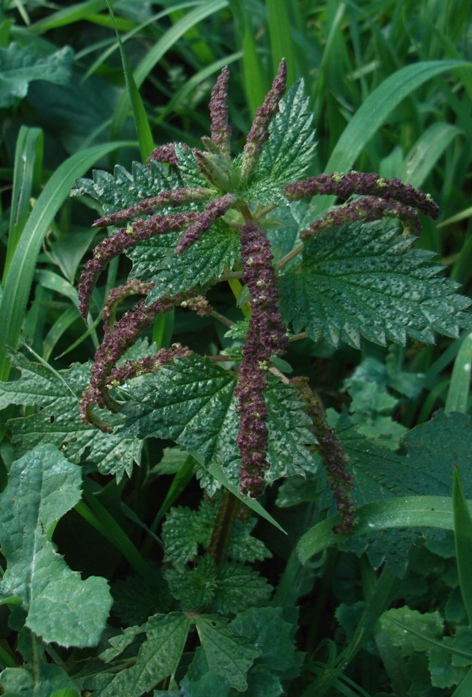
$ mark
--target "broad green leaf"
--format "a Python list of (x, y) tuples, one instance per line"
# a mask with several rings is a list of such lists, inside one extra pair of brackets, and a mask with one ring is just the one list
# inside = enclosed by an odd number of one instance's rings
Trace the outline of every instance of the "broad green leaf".
[(218, 221), (187, 250), (181, 254), (175, 254), (175, 248), (182, 233), (172, 233), (154, 237), (126, 253), (133, 260), (133, 267), (130, 276), (146, 282), (151, 281), (156, 284), (147, 298), (147, 303), (151, 304), (165, 295), (174, 295), (208, 283), (219, 276), (227, 270), (231, 270), (240, 257), (239, 232), (231, 228), (222, 221)]
[(230, 624), (230, 629), (236, 634), (247, 639), (252, 644), (260, 649), (261, 654), (256, 660), (256, 665), (264, 665), (274, 673), (281, 674), (295, 667), (296, 663), (296, 649), (294, 637), (297, 626), (287, 621), (284, 617), (284, 610), (280, 607), (252, 607), (238, 615)]
[(0, 683), (6, 696), (14, 697), (80, 697), (80, 690), (66, 673), (64, 669), (57, 665), (40, 662), (33, 668), (26, 667), (16, 668), (8, 668), (0, 673)]
[(281, 309), (284, 320), (292, 325), (295, 332), (306, 331), (315, 342), (322, 337), (335, 346), (343, 341), (355, 347), (359, 347), (361, 335), (374, 343), (385, 344), (389, 341), (405, 344), (407, 335), (430, 344), (434, 341), (434, 331), (453, 337), (458, 336), (460, 326), (472, 326), (472, 316), (463, 312), (470, 304), (470, 300), (454, 293), (458, 285), (437, 275), (443, 268), (431, 260), (432, 253), (419, 249), (410, 249), (411, 237), (399, 235), (399, 230), (390, 222), (382, 221), (368, 224), (356, 223), (320, 233), (306, 244), (301, 265), (280, 278), (280, 295)]
[[(389, 635), (392, 642), (399, 647), (403, 656), (407, 656), (414, 651), (424, 651), (431, 647), (427, 640), (430, 639), (438, 640), (442, 637), (444, 629), (444, 621), (438, 611), (425, 613), (424, 614), (406, 606), (399, 608), (394, 608), (389, 610), (383, 614), (379, 621), (382, 627)], [(406, 631), (401, 625), (412, 628), (416, 633)]]
[(269, 126), (269, 138), (263, 146), (261, 155), (247, 190), (243, 192), (243, 196), (265, 204), (278, 203), (287, 205), (287, 201), (280, 191), (286, 184), (302, 178), (313, 160), (315, 148), (314, 131), (312, 125), (313, 115), (310, 109), (309, 99), (304, 96), (304, 83), (301, 79), (289, 91), (279, 104), (279, 110)]
[[(240, 457), (236, 442), (240, 419), (236, 413), (236, 399), (233, 394), (237, 379), (231, 371), (225, 370), (207, 358), (193, 355), (188, 358), (175, 360), (173, 364), (163, 366), (158, 373), (130, 382), (126, 388), (127, 403), (121, 408), (127, 419), (120, 432), (126, 437), (156, 437), (173, 440), (184, 449), (198, 452), (206, 459), (205, 468), (210, 468), (215, 465), (222, 470), (232, 484), (237, 485)], [(284, 385), (270, 375), (265, 397), (268, 409), (269, 440), (267, 454), (270, 467), (265, 478), (270, 483), (281, 477), (316, 469), (316, 460), (307, 448), (315, 440), (309, 429), (309, 420), (301, 402), (291, 386)], [(213, 477), (205, 479), (203, 474), (203, 483), (214, 488)]]
[(98, 577), (90, 577), (83, 582), (78, 572), (70, 570), (49, 539), (56, 522), (81, 499), (81, 469), (64, 458), (57, 448), (50, 444), (39, 446), (11, 465), (8, 487), (0, 495), (0, 539), (7, 566), (0, 588), (3, 602), (19, 602), (27, 613), (26, 626), (48, 643), (55, 642), (62, 645), (83, 647), (97, 644), (105, 625), (112, 601), (106, 580)]
[(12, 42), (8, 48), (0, 48), (0, 108), (10, 107), (18, 100), (26, 96), (30, 82), (37, 80), (47, 81), (58, 84), (65, 84), (70, 79), (73, 55), (71, 48), (67, 46), (49, 55), (40, 55), (33, 46), (22, 46)]
[(467, 613), (470, 622), (472, 618), (472, 520), (463, 491), (459, 467), (454, 467), (453, 494), (454, 524), (454, 532), (456, 552), (457, 566), (462, 597)]
[(406, 606), (401, 608), (390, 609), (380, 618), (380, 625), (383, 631), (387, 633), (391, 642), (398, 647), (401, 656), (409, 660), (411, 655), (415, 652), (425, 652), (428, 656), (428, 667), (431, 677), (431, 683), (433, 687), (446, 688), (456, 685), (464, 678), (472, 661), (472, 655), (470, 651), (471, 631), (469, 627), (458, 627), (454, 637), (443, 636), (445, 622), (438, 611), (421, 613)]
[(225, 620), (200, 615), (195, 618), (195, 623), (203, 651), (210, 670), (228, 681), (231, 687), (241, 692), (247, 689), (247, 673), (256, 658), (260, 655), (261, 651), (244, 638), (238, 636), (227, 627)]
[(21, 377), (14, 382), (0, 383), (0, 409), (10, 404), (27, 405), (41, 407), (40, 411), (33, 413), (26, 417), (13, 419), (8, 422), (13, 432), (13, 441), (17, 446), (17, 453), (21, 456), (40, 443), (54, 443), (72, 462), (79, 462), (86, 455), (89, 460), (93, 461), (103, 474), (115, 474), (119, 480), (125, 473), (130, 474), (135, 463), (140, 461), (141, 445), (136, 439), (124, 439), (118, 435), (103, 433), (96, 428), (81, 422), (79, 410), (79, 399), (90, 378), (89, 366), (76, 364), (64, 371), (57, 372), (51, 367), (30, 361), (19, 353), (13, 356), (13, 363), (21, 372)]
[[(146, 631), (146, 639), (139, 649), (135, 664), (128, 668), (120, 671), (100, 694), (100, 697), (117, 697), (117, 695), (140, 695), (149, 691), (163, 680), (174, 673), (181, 659), (191, 622), (187, 615), (179, 613), (173, 613), (166, 615), (156, 615), (150, 618), (142, 628), (132, 628), (135, 633), (127, 632), (126, 636), (131, 642), (138, 631)], [(121, 649), (125, 649), (126, 643)]]
[[(190, 677), (191, 671), (195, 662), (195, 658), (188, 673), (181, 682), (179, 692), (175, 693), (175, 697), (230, 697), (231, 692), (231, 688), (229, 684), (222, 676), (209, 671), (195, 677)], [(153, 697), (174, 697), (174, 692), (170, 695), (166, 692), (156, 692)], [(195, 655), (196, 658), (202, 655), (201, 648), (198, 648)]]

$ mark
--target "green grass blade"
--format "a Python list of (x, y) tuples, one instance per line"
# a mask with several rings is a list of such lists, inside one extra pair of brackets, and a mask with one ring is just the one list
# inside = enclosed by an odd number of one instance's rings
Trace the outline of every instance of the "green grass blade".
[(114, 14), (109, 0), (106, 0), (117, 38), (125, 77), (129, 96), (131, 102), (141, 155), (142, 161), (145, 162), (154, 148), (153, 138), (147, 117), (144, 105), (135, 82), (127, 57), (116, 26)]
[[(404, 99), (426, 82), (443, 73), (459, 68), (472, 67), (472, 64), (465, 61), (449, 60), (437, 60), (417, 63), (401, 68), (383, 82), (368, 96), (344, 130), (333, 151), (324, 171), (328, 173), (335, 172), (345, 172), (351, 169), (359, 156), (370, 140), (387, 118)], [(332, 204), (333, 197), (323, 197), (318, 209), (320, 214)]]
[[(137, 88), (140, 87), (148, 75), (161, 58), (167, 53), (184, 34), (196, 24), (211, 15), (221, 10), (227, 6), (227, 0), (209, 0), (188, 13), (167, 31), (164, 35), (151, 49), (146, 55), (134, 72), (134, 80)], [(127, 117), (129, 105), (129, 97), (126, 91), (121, 96), (116, 108), (112, 124), (111, 137), (115, 139), (115, 134), (121, 134)]]
[(43, 343), (43, 359), (48, 362), (57, 343), (63, 335), (76, 320), (81, 319), (81, 315), (76, 307), (72, 305), (67, 308), (57, 319), (54, 323), (45, 337)]
[(8, 379), (10, 365), (7, 354), (8, 347), (15, 349), (19, 339), (38, 254), (48, 229), (56, 214), (69, 193), (76, 179), (84, 175), (98, 160), (116, 149), (132, 145), (128, 142), (113, 142), (95, 146), (74, 154), (59, 166), (47, 183), (38, 199), (26, 224), (12, 260), (0, 307), (0, 326), (2, 330), (0, 337), (0, 380)]
[(266, 0), (266, 5), (268, 20), (268, 27), (270, 39), (272, 62), (272, 71), (275, 76), (281, 59), (285, 57), (287, 64), (287, 86), (289, 87), (297, 80), (295, 51), (292, 39), (291, 30), (292, 24), (290, 10), (291, 3), (286, 0)]
[(472, 621), (472, 519), (467, 502), (464, 495), (458, 467), (454, 467), (453, 494), (454, 530), (457, 566), (459, 581), (462, 597), (470, 624)]
[(403, 170), (399, 175), (400, 179), (406, 183), (408, 183), (417, 188), (421, 187), (425, 179), (429, 175), (436, 163), (447, 148), (458, 135), (464, 135), (461, 129), (446, 123), (434, 123), (425, 130), (407, 156), (403, 164)]
[[(354, 534), (358, 535), (388, 528), (420, 526), (454, 530), (454, 523), (452, 498), (448, 497), (424, 496), (408, 496), (389, 499), (380, 503), (367, 504), (358, 510), (358, 522)], [(336, 515), (322, 521), (306, 532), (299, 541), (297, 548), (298, 555), (302, 563), (306, 563), (311, 557), (336, 544), (344, 539), (344, 535), (333, 533), (332, 528), (342, 520)], [(467, 501), (468, 509), (472, 512), (472, 501)]]
[(66, 297), (72, 301), (77, 308), (79, 307), (79, 302), (77, 290), (69, 281), (53, 271), (46, 269), (38, 269), (35, 273), (34, 278), (40, 285)]
[(89, 0), (86, 2), (81, 2), (50, 14), (42, 19), (34, 23), (30, 28), (36, 33), (42, 34), (52, 29), (69, 25), (81, 21), (87, 21), (91, 15), (100, 12), (106, 8), (106, 0)]
[(453, 693), (451, 697), (469, 697), (472, 693), (472, 666), (460, 684)]
[(466, 413), (470, 389), (472, 356), (472, 332), (464, 337), (455, 360), (448, 392), (444, 412), (448, 414), (455, 411), (457, 412)]
[(39, 188), (42, 166), (44, 137), (41, 129), (22, 126), (18, 136), (15, 153), (13, 188), (7, 251), (3, 276), (3, 283), (5, 283), (14, 254), (25, 225), (31, 211), (31, 199), (35, 190)]
[(236, 486), (229, 482), (222, 468), (214, 464), (209, 467), (206, 467), (204, 458), (198, 452), (191, 452), (192, 457), (203, 466), (204, 466), (211, 475), (225, 488), (229, 491), (245, 505), (285, 534), (285, 530), (283, 528), (263, 507), (257, 500), (249, 497), (242, 494)]
[(85, 502), (79, 502), (75, 507), (76, 512), (88, 522), (120, 551), (133, 569), (144, 579), (151, 585), (155, 583), (155, 576), (147, 562), (121, 527), (96, 497), (85, 490), (84, 494)]

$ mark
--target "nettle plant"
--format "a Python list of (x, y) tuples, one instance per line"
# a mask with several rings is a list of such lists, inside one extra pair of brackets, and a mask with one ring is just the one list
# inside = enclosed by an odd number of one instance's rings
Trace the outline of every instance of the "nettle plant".
[[(316, 501), (315, 523), (338, 511), (331, 528), (344, 549), (367, 553), (375, 569), (386, 559), (401, 576), (416, 530), (376, 532), (375, 545), (367, 533), (357, 534), (357, 517), (362, 505), (395, 495), (450, 493), (451, 472), (434, 459), (439, 446), (465, 425), (447, 417), (438, 418), (430, 451), (425, 445), (433, 432), (426, 423), (420, 436), (405, 437), (406, 456), (367, 437), (348, 413), (326, 415), (307, 377), (290, 377), (290, 346), (301, 339), (359, 348), (362, 342), (405, 344), (408, 338), (433, 344), (435, 331), (455, 338), (461, 326), (470, 327), (469, 300), (459, 295), (429, 252), (414, 248), (412, 232), (419, 229), (419, 213), (435, 218), (439, 210), (429, 196), (397, 180), (354, 171), (303, 178), (312, 162), (316, 144), (309, 106), (300, 81), (286, 93), (284, 61), (254, 120), (241, 155), (233, 159), (227, 105), (228, 68), (219, 75), (210, 100), (211, 130), (200, 151), (178, 142), (156, 148), (147, 163), (79, 180), (73, 194), (98, 200), (104, 213), (94, 226), (113, 228), (85, 265), (78, 290), (83, 317), (87, 318), (96, 283), (109, 263), (124, 252), (133, 261), (128, 282), (109, 291), (103, 310), (103, 338), (92, 363), (58, 371), (19, 352), (11, 358), (21, 377), (2, 387), (0, 406), (17, 404), (41, 407), (9, 422), (18, 459), (11, 465), (9, 484), (1, 495), (0, 532), (7, 568), (1, 585), (2, 599), (11, 607), (10, 626), (17, 631), (24, 666), (6, 668), (0, 677), (6, 692), (46, 695), (63, 689), (77, 695), (82, 688), (102, 697), (143, 694), (155, 689), (153, 695), (282, 695), (284, 685), (299, 676), (304, 656), (296, 650), (297, 617), (294, 608), (271, 603), (272, 586), (254, 566), (271, 555), (269, 548), (251, 533), (259, 515), (278, 525), (263, 506), (265, 488), (282, 478), (277, 504), (287, 507), (304, 500)], [(81, 512), (81, 462), (87, 474), (130, 475), (147, 437), (175, 442), (154, 472), (176, 474), (168, 502), (194, 472), (204, 492), (199, 510), (169, 505), (162, 530), (163, 555), (154, 568), (130, 544), (113, 539), (138, 575), (113, 586), (114, 630), (106, 622), (113, 601), (106, 580), (93, 576), (84, 580), (58, 555), (51, 538), (57, 521), (74, 507)], [(160, 316), (175, 308), (183, 308), (224, 325), (226, 349), (202, 356), (179, 342), (157, 349), (142, 336)], [(215, 285), (228, 283), (235, 297), (232, 319), (216, 310), (206, 296)], [(60, 658), (56, 647), (95, 647), (106, 630), (96, 658), (80, 663)], [(322, 195), (336, 196), (340, 203), (319, 215), (317, 206)], [(123, 314), (118, 307), (133, 296), (143, 296)], [(147, 597), (147, 614), (135, 599)]]

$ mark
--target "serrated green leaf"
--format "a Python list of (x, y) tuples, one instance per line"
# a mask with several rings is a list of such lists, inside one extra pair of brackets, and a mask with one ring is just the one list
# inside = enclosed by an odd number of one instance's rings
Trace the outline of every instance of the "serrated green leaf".
[(216, 515), (216, 506), (207, 501), (203, 501), (197, 512), (185, 507), (172, 507), (162, 527), (162, 537), (165, 549), (165, 561), (171, 561), (175, 566), (185, 563), (196, 557), (199, 545), (207, 549), (210, 543), (212, 533)]
[(272, 556), (271, 552), (267, 548), (262, 541), (251, 535), (251, 532), (257, 522), (256, 517), (244, 522), (238, 519), (235, 522), (232, 536), (229, 543), (227, 551), (228, 556), (235, 561), (252, 563)]
[[(414, 651), (427, 651), (431, 646), (427, 639), (440, 640), (444, 630), (444, 621), (438, 611), (426, 613), (422, 613), (407, 606), (399, 608), (393, 608), (385, 612), (382, 616), (379, 621), (382, 627), (389, 635), (392, 642), (399, 647), (403, 656), (407, 656)], [(406, 631), (404, 627), (415, 629), (415, 633)]]
[[(124, 437), (157, 437), (175, 440), (183, 449), (200, 453), (206, 460), (206, 467), (219, 466), (233, 485), (238, 483), (240, 456), (236, 441), (239, 425), (239, 419), (236, 413), (236, 399), (233, 394), (236, 383), (235, 374), (222, 368), (207, 358), (193, 354), (189, 358), (176, 360), (172, 365), (163, 366), (159, 373), (129, 383), (126, 392), (128, 400), (121, 411), (128, 417), (121, 431)], [(270, 483), (281, 477), (317, 469), (317, 462), (306, 447), (314, 443), (313, 435), (309, 429), (309, 419), (294, 389), (269, 375), (269, 382), (265, 395), (268, 411), (269, 440), (267, 454), (270, 467), (266, 475), (266, 481)], [(207, 483), (211, 485), (212, 477)]]
[[(103, 170), (93, 170), (92, 179), (86, 178), (77, 179), (75, 187), (71, 190), (71, 196), (80, 196), (87, 195), (101, 203), (105, 215), (139, 203), (144, 199), (156, 196), (162, 191), (191, 186), (204, 187), (208, 185), (197, 168), (193, 152), (177, 144), (176, 151), (179, 161), (179, 168), (169, 167), (157, 161), (151, 161), (149, 165), (133, 162), (130, 172), (120, 165), (115, 166), (113, 175)], [(167, 210), (179, 210), (179, 208), (163, 208), (164, 213)]]
[(229, 562), (218, 567), (217, 574), (217, 585), (211, 608), (212, 612), (227, 616), (241, 612), (250, 607), (256, 607), (269, 601), (273, 588), (266, 579), (253, 569), (247, 566), (233, 562)]
[(61, 667), (53, 664), (48, 664), (40, 662), (34, 670), (25, 667), (17, 668), (7, 668), (0, 673), (0, 684), (5, 692), (6, 697), (51, 697), (80, 697), (80, 691), (73, 681)]
[(224, 620), (202, 616), (196, 616), (195, 622), (202, 648), (210, 670), (228, 681), (231, 687), (241, 692), (247, 689), (247, 673), (254, 661), (261, 653), (259, 649), (249, 643), (245, 638), (239, 637), (228, 628)]
[(128, 668), (119, 672), (107, 686), (100, 693), (100, 697), (115, 697), (119, 695), (141, 695), (150, 690), (166, 678), (174, 673), (179, 663), (184, 648), (191, 622), (189, 617), (181, 613), (173, 613), (166, 615), (156, 615), (148, 620), (143, 628), (146, 632), (146, 639), (139, 649), (135, 664)]
[(313, 160), (315, 149), (314, 131), (312, 127), (313, 115), (308, 98), (304, 97), (304, 83), (301, 79), (288, 91), (279, 104), (279, 111), (272, 120), (269, 127), (269, 139), (264, 143), (261, 155), (247, 190), (243, 191), (243, 196), (250, 200), (254, 199), (263, 204), (276, 203), (287, 205), (287, 201), (280, 191), (286, 184), (302, 178)]
[(405, 344), (407, 335), (430, 344), (434, 341), (434, 331), (453, 337), (458, 336), (460, 326), (472, 326), (472, 316), (463, 312), (470, 304), (470, 300), (454, 293), (458, 285), (437, 275), (443, 269), (431, 260), (432, 253), (419, 249), (410, 249), (411, 238), (401, 235), (389, 220), (371, 223), (355, 223), (320, 233), (306, 244), (301, 266), (286, 273), (280, 280), (280, 301), (283, 319), (292, 325), (295, 332), (306, 330), (313, 341), (323, 337), (334, 346), (343, 341), (355, 347), (359, 346), (361, 336), (375, 343), (384, 344), (388, 341)]
[(69, 80), (71, 72), (73, 55), (72, 49), (67, 46), (49, 55), (40, 55), (32, 45), (22, 46), (16, 43), (12, 43), (6, 48), (0, 47), (0, 108), (11, 107), (17, 100), (26, 96), (29, 83), (35, 80), (43, 80), (58, 84), (64, 84)]
[(0, 587), (3, 602), (18, 599), (27, 613), (26, 626), (48, 643), (55, 642), (65, 646), (92, 646), (99, 642), (112, 602), (106, 579), (91, 576), (84, 582), (78, 572), (70, 570), (49, 539), (52, 526), (81, 499), (81, 470), (63, 457), (54, 445), (42, 445), (12, 464), (9, 475), (9, 483), (0, 497), (0, 536), (3, 554), (7, 560), (7, 568)]
[(211, 607), (217, 588), (218, 583), (217, 570), (213, 560), (210, 556), (200, 557), (197, 565), (190, 569), (168, 569), (165, 573), (165, 577), (169, 584), (170, 591), (174, 597), (178, 600), (183, 611), (189, 613), (200, 612)]
[(23, 418), (12, 419), (8, 423), (12, 430), (13, 440), (17, 447), (17, 454), (22, 455), (41, 443), (54, 443), (72, 462), (79, 462), (84, 456), (93, 461), (103, 474), (115, 474), (119, 480), (125, 473), (131, 474), (134, 464), (140, 460), (141, 443), (135, 439), (124, 439), (114, 434), (105, 434), (93, 427), (81, 422), (79, 410), (79, 399), (90, 378), (89, 366), (75, 364), (69, 369), (58, 372), (44, 365), (30, 361), (19, 353), (13, 355), (12, 362), (22, 372), (19, 380), (0, 384), (0, 409), (10, 404), (27, 405), (41, 407), (40, 411)]
[(226, 270), (231, 270), (240, 258), (240, 234), (222, 221), (218, 221), (183, 254), (176, 254), (175, 250), (182, 233), (173, 233), (157, 236), (139, 245), (127, 253), (134, 263), (129, 278), (137, 278), (142, 281), (150, 281), (156, 284), (147, 298), (148, 305), (165, 295), (174, 295), (205, 284), (218, 277)]

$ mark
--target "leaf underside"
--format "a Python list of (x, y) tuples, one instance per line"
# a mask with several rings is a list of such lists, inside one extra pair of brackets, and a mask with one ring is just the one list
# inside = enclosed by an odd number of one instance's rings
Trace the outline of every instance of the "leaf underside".
[[(119, 435), (103, 433), (96, 428), (81, 421), (79, 410), (79, 399), (82, 392), (87, 387), (90, 377), (89, 366), (76, 364), (69, 369), (57, 372), (38, 363), (31, 362), (21, 354), (13, 354), (12, 362), (22, 373), (17, 381), (0, 384), (0, 409), (10, 404), (34, 406), (41, 408), (38, 412), (22, 418), (11, 419), (8, 423), (12, 430), (15, 453), (20, 457), (41, 443), (52, 443), (62, 450), (65, 456), (73, 462), (79, 462), (86, 458), (94, 462), (102, 474), (116, 474), (118, 481), (125, 473), (130, 475), (135, 462), (139, 462), (142, 445), (137, 439), (123, 439)], [(115, 424), (121, 420), (115, 416), (110, 415)]]

